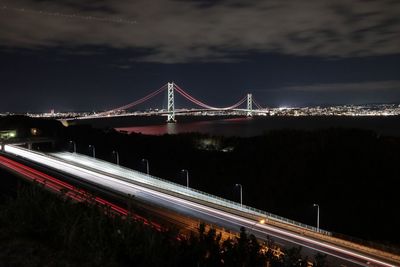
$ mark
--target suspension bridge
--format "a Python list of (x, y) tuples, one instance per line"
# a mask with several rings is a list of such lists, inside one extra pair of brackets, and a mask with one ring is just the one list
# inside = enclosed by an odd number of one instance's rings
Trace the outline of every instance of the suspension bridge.
[[(163, 92), (167, 91), (167, 108), (165, 109), (140, 112), (135, 112), (134, 115), (156, 115), (167, 116), (167, 122), (176, 122), (176, 115), (179, 114), (181, 115), (199, 113), (207, 115), (208, 114), (228, 114), (233, 112), (250, 117), (256, 114), (266, 114), (268, 111), (260, 106), (250, 93), (246, 95), (234, 104), (226, 107), (215, 107), (207, 104), (197, 99), (173, 82), (168, 82), (168, 83), (149, 94), (135, 101), (125, 105), (106, 111), (78, 118), (79, 119), (86, 119), (133, 115), (133, 113), (125, 113), (128, 111), (150, 100)], [(191, 103), (195, 104), (198, 108), (187, 109), (187, 108), (176, 109), (175, 104), (175, 92), (182, 96)], [(238, 108), (243, 105), (245, 108)], [(257, 108), (253, 109), (253, 104)]]

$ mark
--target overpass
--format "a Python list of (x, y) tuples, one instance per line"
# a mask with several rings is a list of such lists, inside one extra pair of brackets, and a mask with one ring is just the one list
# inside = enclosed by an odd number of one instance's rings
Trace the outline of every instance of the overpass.
[[(215, 196), (148, 175), (107, 162), (75, 153), (60, 152), (47, 154), (37, 152), (11, 145), (4, 145), (4, 154), (20, 157), (49, 169), (56, 170), (78, 178), (82, 181), (96, 186), (107, 192), (113, 192), (127, 196), (132, 194), (138, 199), (169, 210), (178, 213), (221, 226), (236, 232), (242, 225), (260, 239), (266, 239), (270, 236), (287, 246), (300, 245), (310, 251), (325, 253), (335, 259), (346, 263), (346, 266), (384, 266), (389, 267), (400, 266), (400, 256), (395, 254), (343, 240), (333, 236), (331, 232), (322, 230), (269, 213)], [(259, 223), (262, 218), (266, 224)]]
[(51, 145), (52, 148), (54, 148), (57, 141), (53, 138), (45, 137), (25, 137), (19, 138), (21, 137), (14, 137), (16, 138), (6, 139), (0, 139), (0, 150), (3, 150), (4, 146), (9, 144), (12, 145), (25, 145), (29, 148), (27, 149), (32, 149), (33, 144), (42, 144), (46, 143)]

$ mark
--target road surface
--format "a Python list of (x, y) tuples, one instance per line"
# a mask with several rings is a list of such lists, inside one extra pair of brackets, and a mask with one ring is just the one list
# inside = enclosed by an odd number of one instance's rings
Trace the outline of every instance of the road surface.
[(129, 172), (116, 166), (112, 168), (95, 159), (87, 160), (81, 160), (76, 154), (69, 158), (60, 154), (49, 155), (28, 150), (15, 146), (5, 145), (5, 152), (13, 154), (52, 169), (77, 177), (86, 182), (120, 194), (133, 195), (140, 200), (192, 217), (229, 229), (236, 231), (242, 226), (248, 229), (258, 238), (266, 240), (270, 236), (277, 242), (287, 246), (300, 245), (307, 251), (314, 254), (318, 252), (330, 255), (330, 260), (336, 264), (341, 264), (347, 266), (381, 266), (390, 267), (399, 266), (396, 258), (387, 258), (384, 253), (377, 254), (375, 250), (366, 251), (356, 246), (351, 248), (336, 243), (332, 240), (328, 241), (319, 234), (310, 234), (308, 229), (301, 231), (294, 229), (292, 224), (287, 227), (279, 227), (275, 224), (271, 223), (262, 224), (257, 222), (262, 218), (255, 213), (229, 207), (213, 202), (208, 202), (204, 199), (197, 198), (189, 192), (175, 192), (171, 188), (159, 187), (155, 184), (139, 181), (146, 178), (144, 174), (139, 175), (133, 180)]

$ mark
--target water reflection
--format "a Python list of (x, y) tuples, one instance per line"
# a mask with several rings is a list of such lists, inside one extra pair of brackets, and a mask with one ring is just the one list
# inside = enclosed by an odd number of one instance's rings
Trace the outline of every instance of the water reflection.
[(279, 117), (249, 118), (242, 117), (240, 118), (231, 118), (188, 122), (166, 123), (162, 123), (158, 122), (154, 124), (143, 126), (119, 127), (114, 129), (130, 133), (139, 133), (151, 135), (176, 134), (194, 132), (205, 133), (214, 135), (235, 136), (243, 136), (245, 137), (259, 135), (271, 130), (288, 128), (293, 129), (298, 129), (309, 130), (321, 128), (330, 128), (335, 127), (350, 128), (371, 129), (381, 134), (400, 135), (400, 117), (361, 117), (357, 118), (349, 117)]
[(243, 129), (243, 123), (250, 120), (246, 118), (231, 118), (227, 119), (208, 121), (201, 121), (185, 123), (168, 123), (153, 125), (144, 126), (122, 127), (116, 128), (117, 131), (132, 133), (140, 133), (148, 135), (154, 135), (173, 134), (194, 132), (207, 133), (227, 135), (233, 134), (238, 134), (234, 128), (240, 129), (242, 132), (246, 129)]

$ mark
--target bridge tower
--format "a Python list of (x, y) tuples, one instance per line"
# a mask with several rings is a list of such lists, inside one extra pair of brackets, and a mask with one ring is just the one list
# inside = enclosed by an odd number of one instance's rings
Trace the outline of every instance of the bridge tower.
[(172, 82), (173, 83), (168, 83), (168, 115), (167, 122), (176, 122), (175, 117), (174, 100), (174, 83)]
[(253, 112), (252, 103), (253, 103), (252, 94), (247, 94), (247, 117), (251, 117), (253, 116)]

